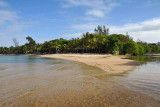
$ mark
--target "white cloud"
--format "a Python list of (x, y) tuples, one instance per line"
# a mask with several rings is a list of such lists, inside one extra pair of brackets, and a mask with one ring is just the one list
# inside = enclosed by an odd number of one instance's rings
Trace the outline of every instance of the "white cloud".
[(85, 24), (79, 24), (77, 25), (75, 24), (71, 26), (73, 29), (81, 30), (85, 31), (84, 30), (88, 31), (92, 30), (96, 27), (98, 27), (96, 26), (101, 24), (98, 23), (89, 23)]
[(115, 31), (122, 32), (126, 31), (131, 32), (135, 32), (150, 31), (155, 31), (160, 30), (160, 18), (153, 18), (155, 19), (148, 20), (141, 22), (134, 23), (128, 24), (126, 24), (122, 26), (111, 26), (111, 28)]
[(18, 16), (17, 15), (14, 11), (6, 10), (0, 10), (0, 24), (3, 24), (7, 21), (13, 22), (13, 21), (17, 20)]
[[(138, 39), (139, 39), (146, 42), (151, 42), (149, 43), (155, 42), (155, 43), (159, 41), (160, 41), (160, 18), (156, 18), (152, 19), (140, 22), (134, 23), (125, 24), (121, 26), (118, 26), (106, 25), (107, 28), (108, 26), (110, 30), (110, 34), (116, 33), (119, 34), (119, 33), (122, 34), (126, 34), (126, 32), (129, 32), (129, 35), (132, 36), (135, 41)], [(72, 25), (72, 28), (78, 30), (83, 30), (85, 32), (90, 31), (88, 32), (93, 32), (95, 27), (96, 28), (99, 25), (103, 25), (99, 23), (88, 23), (86, 24)], [(72, 34), (70, 34), (70, 37), (72, 37)], [(74, 33), (73, 36), (74, 37), (75, 37)], [(78, 34), (80, 34), (79, 32)]]
[(89, 10), (89, 12), (88, 10), (86, 14), (88, 15), (92, 15), (98, 17), (104, 17), (105, 16), (103, 12), (99, 10)]
[(0, 46), (6, 46), (14, 44), (12, 42), (12, 38), (17, 37), (18, 37), (18, 34), (22, 31), (24, 27), (23, 24), (21, 24), (18, 20), (19, 16), (14, 11), (6, 9), (5, 11), (5, 9), (1, 9), (0, 12), (0, 39), (1, 37), (0, 42)]
[(130, 32), (128, 33), (135, 39), (133, 40), (141, 39), (142, 41), (149, 42), (156, 42), (160, 41), (160, 18), (153, 18), (155, 19), (148, 20), (141, 22), (129, 24), (126, 24), (122, 26), (110, 26), (110, 32), (113, 33), (120, 33), (125, 34), (126, 32)]
[(3, 7), (9, 7), (9, 4), (8, 3), (3, 1), (4, 0), (0, 0), (0, 8), (1, 6), (0, 11), (0, 24), (3, 24), (7, 21), (11, 21), (11, 22), (15, 21), (18, 17), (16, 13), (13, 11), (9, 10)]
[(8, 3), (5, 2), (0, 0), (0, 8), (1, 6), (0, 11), (0, 46), (9, 46), (13, 45), (12, 39), (16, 37), (20, 39), (23, 38), (25, 38), (25, 36), (23, 32), (28, 28), (34, 24), (34, 25), (38, 23), (32, 22), (30, 22), (20, 21), (20, 17), (18, 15), (14, 10), (9, 10), (11, 9), (7, 7), (10, 7)]
[(0, 0), (0, 7), (8, 7), (9, 6), (8, 3), (7, 3), (2, 0)]
[(121, 5), (118, 3), (116, 3), (111, 0), (66, 0), (67, 3), (64, 4), (63, 7), (68, 8), (70, 7), (81, 6), (85, 7), (86, 15), (90, 16), (89, 15), (97, 17), (103, 17), (108, 13), (114, 8), (116, 8), (114, 7)]
[(80, 37), (82, 34), (83, 33), (75, 33), (71, 34), (66, 34), (61, 37), (64, 38), (68, 38), (66, 39), (70, 38), (68, 39)]
[(153, 4), (151, 0), (150, 0), (146, 1), (146, 3), (141, 7), (145, 6), (143, 7), (149, 7), (153, 5)]

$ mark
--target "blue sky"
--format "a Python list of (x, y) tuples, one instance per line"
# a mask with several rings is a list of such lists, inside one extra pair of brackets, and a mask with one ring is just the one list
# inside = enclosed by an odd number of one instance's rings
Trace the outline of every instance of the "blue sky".
[(63, 38), (69, 39), (80, 36), (83, 33), (88, 32), (86, 31), (92, 32), (97, 25), (105, 25), (110, 28), (110, 34), (115, 33), (120, 33), (125, 34), (127, 31), (133, 37), (135, 41), (139, 38), (141, 40), (148, 42), (156, 42), (160, 41), (160, 12), (159, 14), (160, 6), (160, 0), (0, 0), (0, 46), (9, 46), (14, 45), (12, 39), (16, 37), (20, 45), (21, 45), (27, 42), (25, 38), (26, 36), (30, 36), (34, 38), (37, 42), (42, 43), (45, 41), (51, 40), (62, 37)]

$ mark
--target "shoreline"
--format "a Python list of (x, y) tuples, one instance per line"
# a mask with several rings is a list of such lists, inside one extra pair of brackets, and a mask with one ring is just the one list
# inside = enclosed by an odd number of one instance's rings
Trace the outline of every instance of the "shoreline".
[(132, 70), (137, 66), (139, 65), (139, 62), (133, 60), (127, 59), (123, 59), (126, 57), (122, 56), (118, 56), (108, 55), (107, 54), (103, 55), (85, 54), (50, 54), (46, 55), (37, 55), (40, 57), (46, 58), (50, 58), (61, 59), (74, 61), (86, 64), (92, 66), (99, 68), (104, 71), (108, 72), (109, 73), (121, 73)]

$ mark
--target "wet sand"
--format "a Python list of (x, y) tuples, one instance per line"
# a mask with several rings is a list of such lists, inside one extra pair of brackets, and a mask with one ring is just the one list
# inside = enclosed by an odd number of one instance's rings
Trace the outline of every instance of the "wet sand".
[(121, 56), (120, 58), (120, 56), (106, 55), (101, 55), (85, 54), (51, 54), (47, 55), (39, 55), (39, 56), (47, 58), (55, 58), (69, 60), (80, 62), (85, 64), (97, 67), (103, 70), (108, 72), (109, 73), (120, 73), (131, 70), (136, 67), (136, 66), (140, 64), (139, 63), (135, 61), (127, 59), (125, 59)]

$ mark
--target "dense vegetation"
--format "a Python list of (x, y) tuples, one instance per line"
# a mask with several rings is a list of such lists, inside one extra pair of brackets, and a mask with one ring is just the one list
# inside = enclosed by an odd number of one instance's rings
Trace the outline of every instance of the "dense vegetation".
[(29, 42), (21, 46), (18, 46), (16, 41), (14, 38), (15, 47), (11, 46), (12, 47), (0, 47), (0, 54), (44, 54), (63, 53), (102, 53), (119, 54), (123, 55), (125, 54), (138, 55), (142, 55), (145, 53), (155, 53), (160, 52), (160, 47), (155, 44), (149, 44), (145, 42), (143, 42), (139, 40), (136, 43), (129, 35), (117, 34), (113, 34), (109, 35), (109, 29), (106, 30), (104, 26), (104, 29), (103, 29), (99, 27), (97, 31), (95, 28), (96, 33), (90, 33), (88, 32), (82, 35), (81, 38), (74, 38), (70, 40), (67, 40), (62, 38), (44, 42), (45, 43), (40, 44), (35, 42), (30, 36), (26, 37), (26, 38), (28, 41)]

